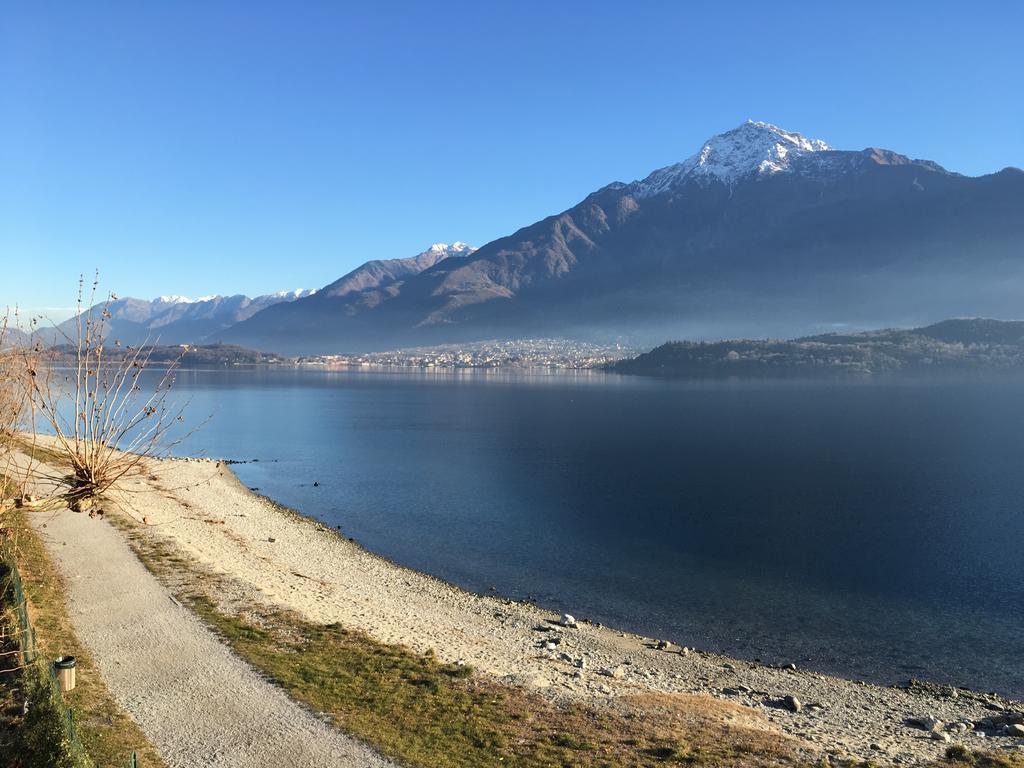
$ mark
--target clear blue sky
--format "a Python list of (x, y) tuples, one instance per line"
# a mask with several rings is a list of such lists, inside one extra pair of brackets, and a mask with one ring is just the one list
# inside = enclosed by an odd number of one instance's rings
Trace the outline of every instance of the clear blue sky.
[(143, 1), (82, 3), (27, 1), (6, 3), (0, 21), (0, 301), (33, 309), (69, 306), (78, 272), (101, 269), (104, 285), (122, 295), (249, 293), (324, 285), (365, 260), (413, 255), (435, 241), (463, 240), (478, 245), (562, 209), (614, 179), (627, 181), (693, 154), (706, 138), (750, 118), (766, 120), (844, 148), (884, 146), (974, 175), (1024, 163), (1024, 4), (1015, 2), (613, 2), (430, 2), (410, 3)]

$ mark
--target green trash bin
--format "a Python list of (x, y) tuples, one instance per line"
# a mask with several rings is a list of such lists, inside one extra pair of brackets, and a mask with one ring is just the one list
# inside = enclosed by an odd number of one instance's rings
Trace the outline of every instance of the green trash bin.
[(54, 665), (61, 692), (67, 692), (73, 690), (76, 684), (76, 661), (74, 656), (61, 656), (54, 661)]

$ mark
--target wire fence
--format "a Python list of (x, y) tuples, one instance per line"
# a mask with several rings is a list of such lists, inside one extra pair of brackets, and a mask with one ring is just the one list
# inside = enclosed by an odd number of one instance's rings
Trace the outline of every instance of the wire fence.
[(28, 602), (25, 594), (23, 582), (19, 571), (13, 561), (7, 559), (3, 564), (8, 574), (14, 610), (18, 625), (17, 630), (18, 642), (22, 665), (27, 666), (34, 663), (38, 657), (38, 649), (35, 630), (31, 623), (28, 611)]
[[(22, 666), (27, 670), (40, 663), (39, 650), (35, 631), (28, 610), (28, 603), (21, 574), (12, 559), (6, 557), (2, 562), (3, 569), (7, 573), (9, 586), (12, 591), (11, 595), (13, 608), (17, 623), (18, 650)], [(82, 755), (86, 755), (86, 751), (79, 738), (73, 710), (63, 701), (63, 697), (57, 694), (63, 713), (63, 725), (67, 738), (73, 749)], [(45, 663), (48, 676), (47, 683), (54, 692), (60, 691), (55, 665), (51, 663)], [(133, 751), (129, 760), (129, 768), (137, 768), (137, 755)]]

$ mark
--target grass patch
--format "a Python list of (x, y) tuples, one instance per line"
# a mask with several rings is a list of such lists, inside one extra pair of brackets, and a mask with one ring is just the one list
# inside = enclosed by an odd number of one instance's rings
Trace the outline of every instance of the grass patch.
[(69, 458), (63, 451), (41, 445), (37, 442), (23, 437), (14, 437), (13, 442), (14, 446), (33, 461), (45, 463), (55, 467), (67, 467), (69, 463)]
[(13, 584), (13, 572), (7, 561), (0, 561), (0, 605), (3, 609), (0, 625), (3, 631), (2, 656), (0, 660), (0, 700), (4, 709), (0, 721), (0, 754), (13, 755), (12, 765), (18, 768), (95, 768), (82, 745), (74, 741), (68, 728), (67, 711), (57, 684), (51, 675), (46, 661), (40, 658), (24, 666), (22, 654), (16, 637), (21, 625), (16, 617)]
[(1015, 755), (1003, 755), (986, 752), (974, 752), (963, 745), (958, 744), (948, 747), (945, 753), (946, 765), (976, 766), (978, 768), (1024, 768), (1024, 757)]
[(14, 499), (19, 490), (19, 486), (11, 477), (0, 471), (0, 504)]
[[(384, 753), (408, 765), (436, 768), (468, 768), (509, 765), (551, 768), (566, 766), (641, 766), (665, 764), (709, 765), (794, 765), (782, 742), (759, 732), (734, 729), (728, 739), (722, 730), (687, 733), (682, 718), (626, 717), (614, 712), (576, 706), (558, 707), (542, 697), (474, 675), (465, 667), (442, 663), (431, 654), (419, 655), (404, 647), (386, 645), (338, 625), (314, 625), (282, 611), (264, 610), (248, 616), (228, 616), (203, 595), (186, 598), (194, 610), (240, 654), (286, 689), (292, 697), (329, 716), (339, 728), (377, 746)], [(670, 709), (672, 697), (659, 697), (660, 709)], [(644, 702), (637, 700), (637, 711), (642, 713)], [(680, 707), (689, 697), (678, 697)]]
[[(74, 712), (79, 738), (92, 760), (103, 766), (127, 766), (131, 752), (137, 752), (140, 766), (158, 768), (164, 764), (146, 737), (110, 695), (89, 652), (76, 637), (66, 609), (64, 586), (39, 537), (27, 524), (25, 510), (10, 510), (4, 521), (10, 537), (2, 544), (11, 551), (18, 566), (30, 604), (30, 614), (37, 633), (38, 646), (42, 659), (47, 660), (63, 655), (75, 655), (77, 667), (77, 684), (75, 690), (66, 694), (66, 700)], [(14, 720), (13, 727), (21, 730), (33, 724), (20, 716), (19, 699), (34, 691), (24, 687), (24, 675), (14, 671), (0, 677), (8, 705), (5, 716)]]

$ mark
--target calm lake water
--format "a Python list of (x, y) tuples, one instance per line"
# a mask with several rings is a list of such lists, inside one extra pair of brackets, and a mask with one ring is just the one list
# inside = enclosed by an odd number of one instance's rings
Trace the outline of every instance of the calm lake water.
[(975, 381), (797, 382), (663, 382), (598, 373), (386, 372), (272, 369), (181, 371), (177, 387), (191, 399), (191, 415), (213, 417), (179, 452), (260, 461), (233, 467), (247, 485), (342, 530), (372, 551), (472, 590), (488, 590), (686, 645), (885, 683), (917, 677), (1024, 697), (1024, 377)]

